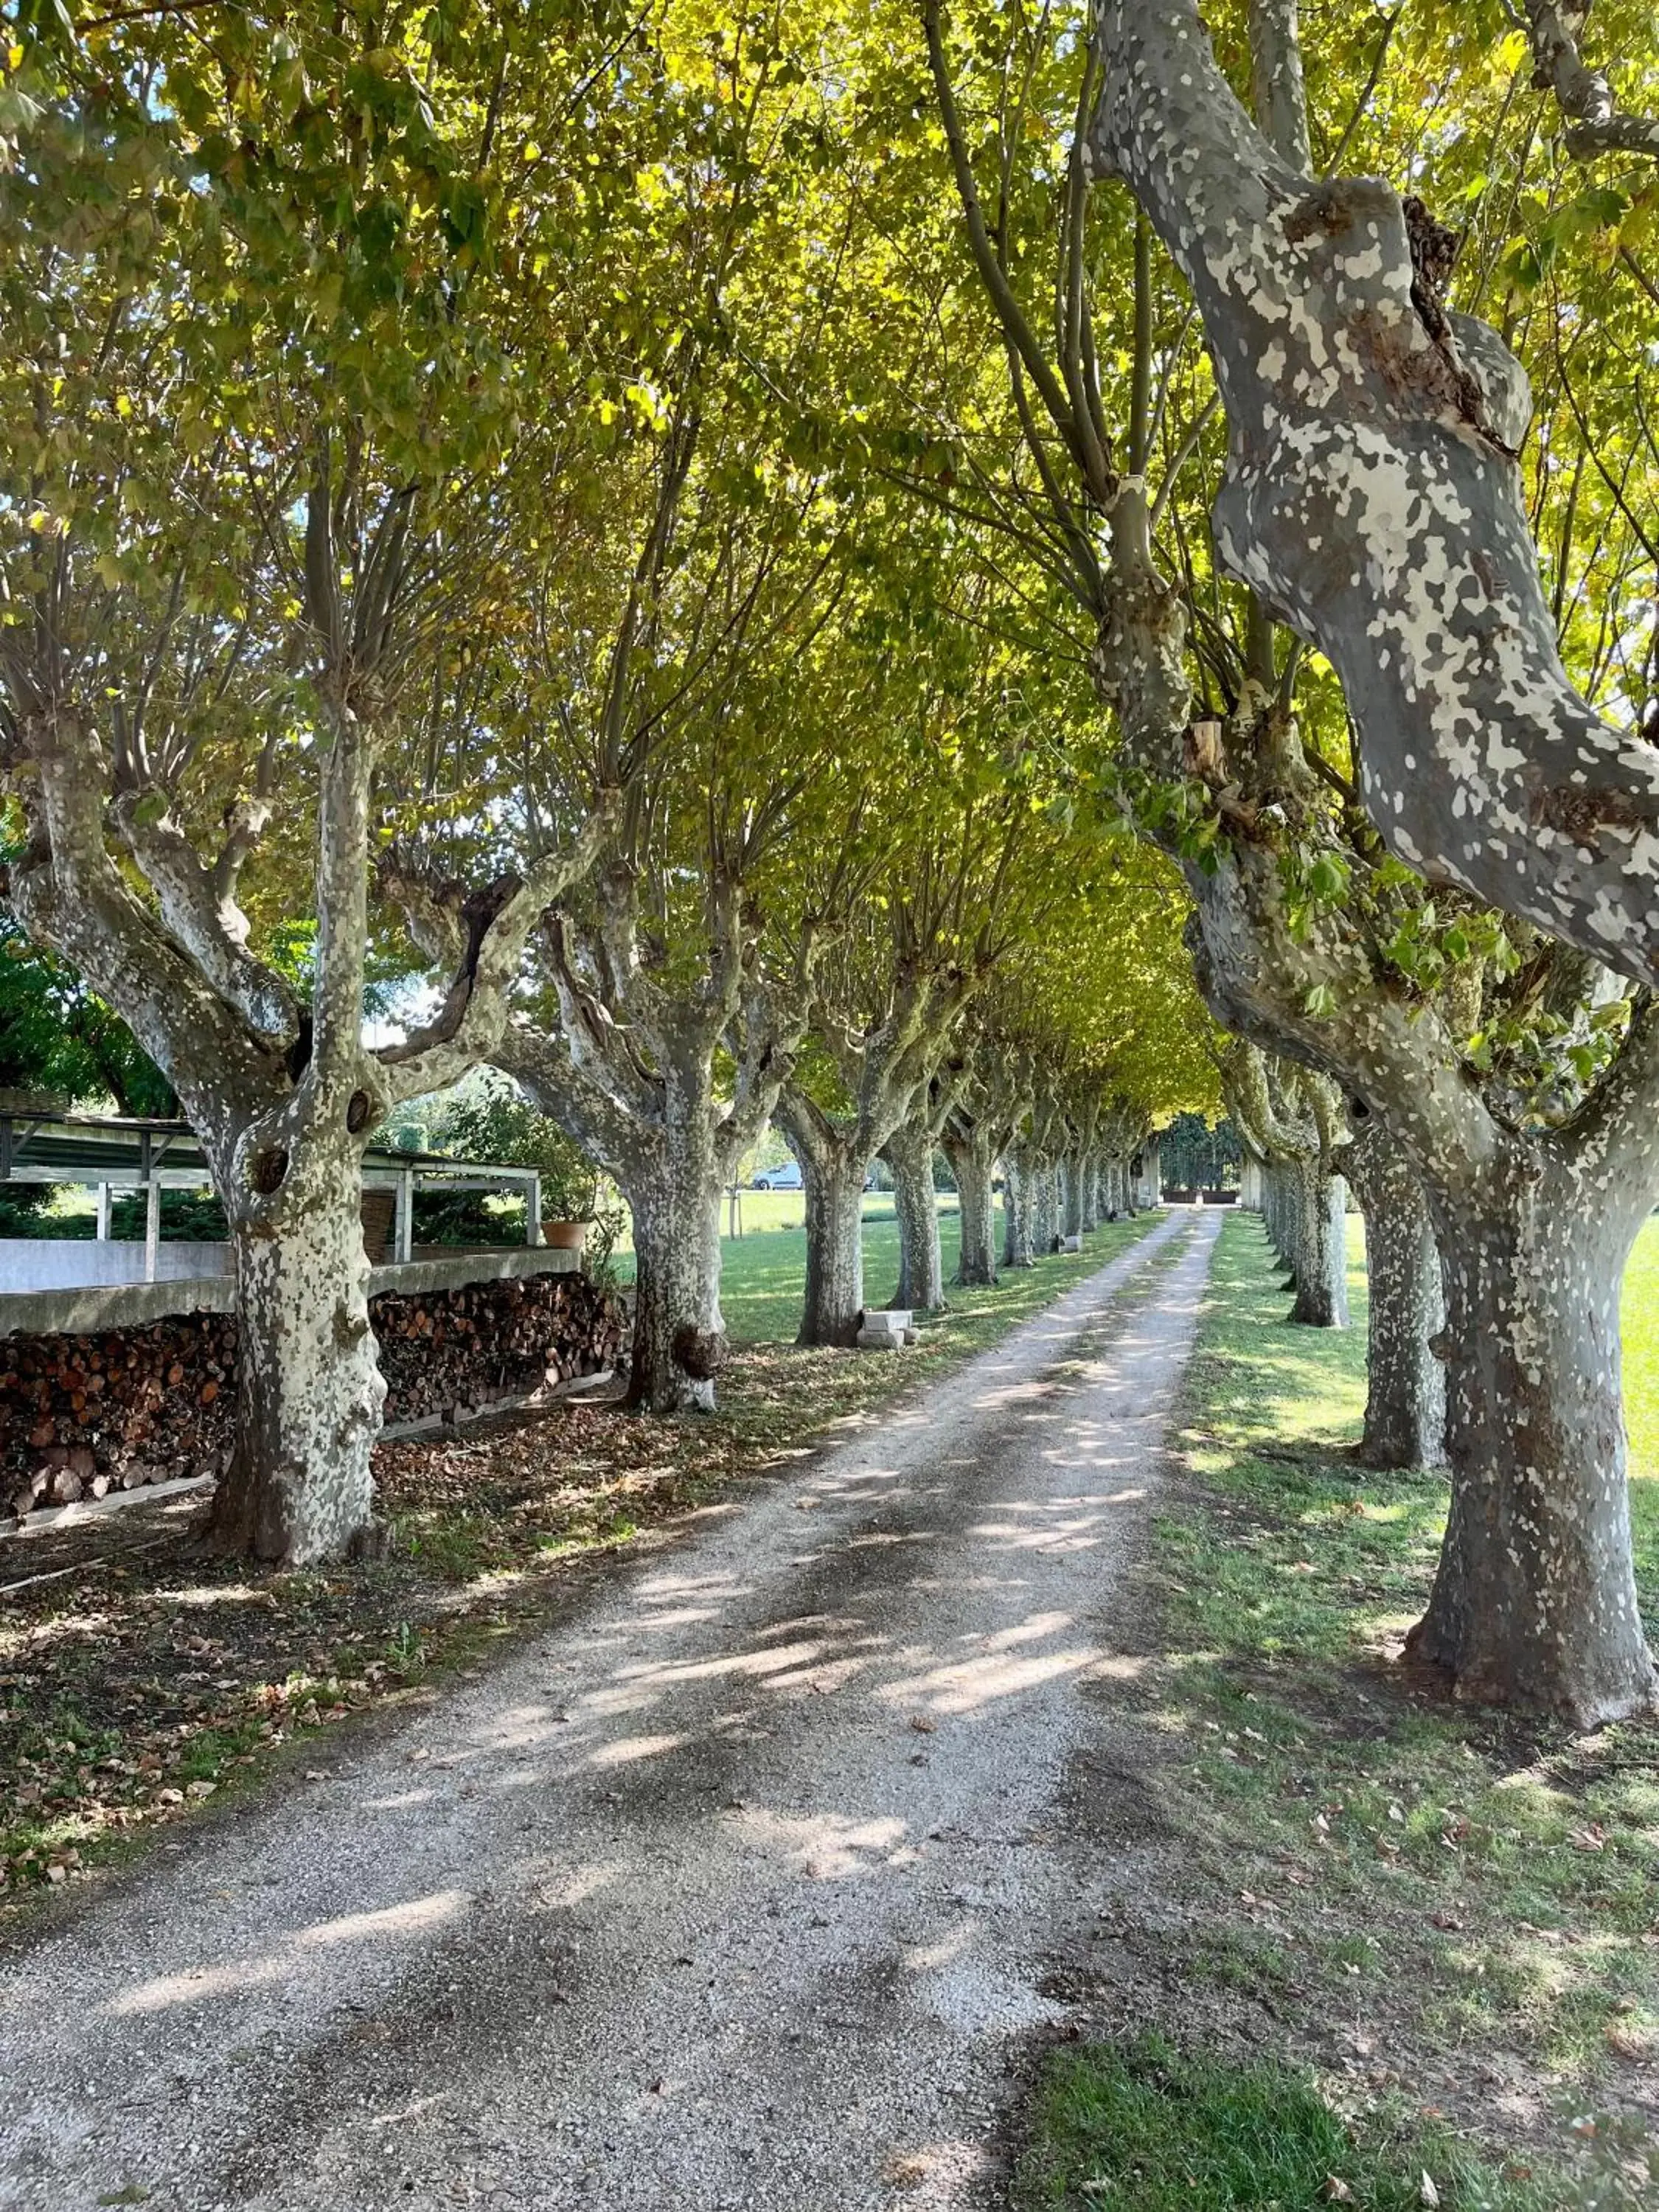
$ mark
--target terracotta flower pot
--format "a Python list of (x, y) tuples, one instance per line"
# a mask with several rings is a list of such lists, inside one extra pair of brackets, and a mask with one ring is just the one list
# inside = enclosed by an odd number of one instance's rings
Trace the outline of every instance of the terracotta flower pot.
[(581, 1221), (544, 1220), (540, 1225), (544, 1244), (549, 1248), (580, 1251), (584, 1249), (588, 1224)]

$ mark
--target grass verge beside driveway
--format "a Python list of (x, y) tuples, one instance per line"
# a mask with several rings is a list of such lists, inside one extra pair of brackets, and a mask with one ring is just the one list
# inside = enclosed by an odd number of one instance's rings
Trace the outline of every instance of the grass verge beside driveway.
[[(1185, 1467), (1158, 1521), (1150, 1571), (1157, 1624), (1135, 1715), (1169, 1749), (1154, 1781), (1186, 1893), (1181, 1931), (1141, 1931), (1168, 1979), (1157, 2027), (1204, 2063), (1183, 2090), (1196, 2146), (1249, 2109), (1267, 2144), (1304, 2128), (1310, 2082), (1354, 2146), (1354, 2166), (1334, 2175), (1360, 2204), (1425, 2202), (1413, 2162), (1445, 2205), (1633, 2207), (1659, 2200), (1659, 1730), (1634, 1723), (1585, 1735), (1449, 1705), (1437, 1683), (1407, 1678), (1395, 1662), (1401, 1639), (1425, 1599), (1444, 1520), (1446, 1486), (1434, 1475), (1376, 1476), (1352, 1461), (1364, 1399), (1364, 1276), (1352, 1271), (1355, 1328), (1345, 1334), (1293, 1328), (1258, 1222), (1236, 1216), (1224, 1225), (1188, 1385), (1179, 1445)], [(1182, 2197), (1168, 2100), (1147, 2095), (1148, 2065), (1133, 2038), (1054, 2057), (1039, 2087), (1024, 2177), (1029, 2205), (1105, 2212), (1109, 2207), (1277, 2203), (1287, 2212), (1334, 2200), (1321, 2178), (1261, 2181), (1266, 2196), (1228, 2195), (1214, 2176)], [(1632, 1275), (1626, 1334), (1642, 1599), (1652, 1629), (1659, 1609), (1659, 1234), (1649, 1228)], [(1121, 2193), (1139, 2160), (1146, 2194)]]

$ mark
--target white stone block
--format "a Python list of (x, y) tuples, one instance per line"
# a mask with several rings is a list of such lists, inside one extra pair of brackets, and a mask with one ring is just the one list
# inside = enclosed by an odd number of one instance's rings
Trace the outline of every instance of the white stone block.
[(859, 1348), (872, 1348), (895, 1351), (902, 1347), (906, 1340), (903, 1333), (896, 1334), (884, 1330), (865, 1328), (859, 1331), (856, 1340)]
[(882, 1333), (901, 1338), (912, 1326), (913, 1318), (911, 1311), (902, 1310), (866, 1310), (863, 1315), (861, 1327), (867, 1332)]
[(1080, 1234), (1069, 1234), (1064, 1239), (1063, 1250), (1068, 1254), (1082, 1252), (1083, 1240)]

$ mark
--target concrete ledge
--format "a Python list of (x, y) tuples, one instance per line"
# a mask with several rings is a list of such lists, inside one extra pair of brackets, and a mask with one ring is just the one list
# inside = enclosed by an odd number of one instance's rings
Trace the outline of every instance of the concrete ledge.
[(580, 1272), (581, 1254), (551, 1247), (520, 1246), (417, 1258), (406, 1264), (380, 1267), (370, 1270), (369, 1297), (374, 1297), (386, 1292), (414, 1296), (479, 1284)]
[[(0, 1292), (0, 1334), (87, 1334), (137, 1328), (169, 1317), (202, 1311), (228, 1312), (234, 1310), (235, 1285), (232, 1276), (220, 1275), (152, 1283), (91, 1285), (36, 1291)], [(513, 1247), (415, 1260), (407, 1265), (375, 1267), (370, 1273), (368, 1292), (371, 1298), (387, 1291), (416, 1296), (477, 1284), (580, 1272), (580, 1254), (547, 1247)]]
[(199, 1311), (229, 1312), (234, 1305), (234, 1281), (227, 1275), (142, 1284), (82, 1286), (50, 1291), (0, 1293), (0, 1337), (15, 1333), (34, 1334), (86, 1334), (141, 1327), (166, 1318)]

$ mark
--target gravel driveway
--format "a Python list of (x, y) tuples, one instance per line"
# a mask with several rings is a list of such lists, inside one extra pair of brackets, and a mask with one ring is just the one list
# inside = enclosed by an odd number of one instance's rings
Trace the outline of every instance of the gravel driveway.
[(0, 2206), (66, 2212), (111, 2203), (366, 2212), (397, 2206), (838, 2212), (994, 2202), (994, 2144), (1012, 2064), (1066, 2005), (1043, 1992), (1098, 1880), (1065, 1802), (1098, 1725), (1081, 1686), (1112, 1665), (1109, 1624), (1143, 1518), (1220, 1217), (1178, 1212), (1011, 1338), (914, 1402), (600, 1584), (562, 1625), (400, 1723), (325, 1753), (327, 1777), (225, 1815), (0, 1966)]

